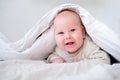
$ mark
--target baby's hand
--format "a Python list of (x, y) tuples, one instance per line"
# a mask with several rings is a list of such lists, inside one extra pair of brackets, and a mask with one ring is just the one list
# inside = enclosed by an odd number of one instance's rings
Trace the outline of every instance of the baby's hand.
[(65, 62), (64, 59), (60, 58), (56, 58), (51, 61), (53, 63), (64, 63)]

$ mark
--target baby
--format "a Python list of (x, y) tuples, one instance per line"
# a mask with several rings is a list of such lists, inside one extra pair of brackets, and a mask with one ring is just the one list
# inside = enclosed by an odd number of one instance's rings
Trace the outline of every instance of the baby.
[(55, 17), (54, 21), (55, 33), (54, 31), (55, 39), (57, 45), (54, 52), (50, 54), (50, 55), (47, 60), (48, 63), (57, 63), (72, 62), (85, 61), (91, 63), (108, 63), (109, 65), (110, 61), (109, 56), (108, 57), (107, 53), (102, 50), (91, 40), (87, 34), (86, 35), (85, 29), (82, 23), (79, 15), (73, 11), (69, 10), (64, 10), (60, 12), (59, 12), (57, 16)]

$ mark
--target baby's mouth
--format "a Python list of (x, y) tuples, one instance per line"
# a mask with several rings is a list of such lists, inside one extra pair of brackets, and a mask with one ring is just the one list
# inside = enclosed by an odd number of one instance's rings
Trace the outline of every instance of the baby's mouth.
[(69, 42), (64, 45), (73, 45), (75, 43), (73, 42)]

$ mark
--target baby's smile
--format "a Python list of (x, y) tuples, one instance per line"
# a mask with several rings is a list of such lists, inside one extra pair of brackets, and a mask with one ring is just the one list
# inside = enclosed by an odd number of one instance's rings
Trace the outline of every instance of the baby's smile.
[(75, 43), (73, 42), (68, 42), (64, 45), (73, 45)]
[(70, 49), (75, 47), (75, 42), (73, 41), (69, 41), (65, 43), (66, 48)]
[(69, 41), (65, 43), (65, 50), (69, 52), (69, 53), (73, 53), (74, 52), (78, 49), (75, 41)]

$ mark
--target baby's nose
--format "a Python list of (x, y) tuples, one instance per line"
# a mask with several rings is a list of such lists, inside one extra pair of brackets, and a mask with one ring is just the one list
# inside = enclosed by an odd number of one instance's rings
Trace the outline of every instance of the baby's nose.
[(68, 39), (72, 36), (68, 33), (66, 33), (65, 36), (66, 39)]

